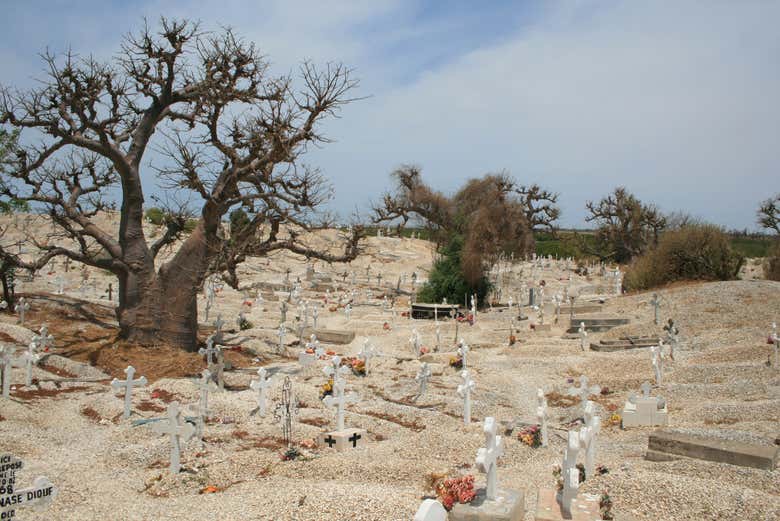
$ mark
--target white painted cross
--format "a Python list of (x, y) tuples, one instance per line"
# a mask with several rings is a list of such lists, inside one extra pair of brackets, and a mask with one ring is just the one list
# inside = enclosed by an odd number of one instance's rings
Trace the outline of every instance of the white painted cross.
[(345, 307), (344, 309), (347, 322), (348, 320), (349, 322), (351, 315), (352, 307), (350, 303), (348, 303)]
[(580, 338), (580, 340), (581, 350), (585, 351), (587, 337), (588, 335), (584, 322), (580, 322), (580, 325), (578, 331)]
[(370, 338), (365, 338), (363, 345), (357, 356), (363, 360), (366, 373), (367, 376), (370, 371), (370, 360), (377, 355), (376, 351), (374, 347), (370, 342)]
[(25, 320), (25, 313), (31, 308), (25, 297), (21, 297), (18, 302), (19, 303), (15, 306), (15, 310), (19, 315), (19, 323), (24, 326)]
[(214, 362), (214, 354), (218, 353), (219, 347), (214, 347), (215, 339), (215, 335), (213, 334), (206, 339), (207, 348), (199, 348), (198, 352), (201, 356), (205, 355), (207, 359), (207, 364), (210, 365)]
[(581, 375), (580, 380), (580, 387), (573, 386), (568, 389), (567, 395), (572, 396), (576, 396), (580, 398), (583, 409), (583, 412), (590, 395), (596, 394), (600, 393), (601, 390), (599, 386), (595, 386), (588, 387), (588, 379), (586, 375)]
[(584, 417), (585, 423), (584, 427), (580, 431), (580, 446), (586, 450), (586, 459), (585, 466), (586, 476), (593, 476), (595, 471), (595, 458), (597, 447), (597, 437), (600, 431), (601, 422), (600, 417), (595, 414), (595, 407), (592, 401), (588, 401), (586, 405)]
[(468, 370), (465, 369), (460, 373), (463, 380), (462, 384), (458, 385), (457, 392), (464, 400), (464, 410), (463, 408), (464, 423), (468, 426), (471, 422), (471, 394), (475, 388), (475, 382), (470, 378), (470, 374)]
[(435, 325), (436, 345), (437, 352), (441, 345), (441, 333), (440, 326), (438, 322), (437, 321)]
[(41, 357), (35, 351), (36, 346), (34, 342), (32, 342), (28, 345), (28, 349), (18, 358), (13, 362), (16, 367), (25, 367), (25, 386), (32, 386), (32, 369), (33, 365), (37, 364)]
[(46, 352), (51, 344), (52, 346), (54, 340), (53, 336), (48, 333), (48, 328), (46, 324), (41, 326), (38, 335), (34, 335), (32, 339), (33, 343), (35, 343), (35, 347), (42, 352)]
[(417, 330), (413, 328), (412, 335), (409, 340), (410, 344), (411, 344), (414, 355), (418, 358), (420, 357), (420, 345), (421, 343), (419, 334)]
[(279, 326), (278, 333), (279, 342), (278, 345), (278, 353), (281, 353), (280, 354), (284, 352), (284, 338), (286, 331), (286, 327), (283, 321)]
[(659, 345), (650, 347), (652, 363), (656, 381), (656, 385), (662, 385), (663, 373), (663, 341), (659, 341)]
[(459, 341), (459, 347), (457, 351), (458, 355), (462, 358), (462, 366), (464, 369), (467, 368), (467, 357), (470, 350), (469, 345), (465, 343), (464, 339), (461, 338)]
[(431, 371), (427, 362), (423, 362), (420, 367), (415, 379), (419, 384), (418, 396), (422, 396), (425, 392), (427, 388), (427, 384), (432, 375)]
[(344, 379), (337, 379), (339, 380), (334, 380), (333, 395), (327, 396), (323, 399), (323, 402), (326, 407), (331, 408), (336, 407), (337, 411), (336, 431), (344, 430), (344, 409), (346, 404), (351, 403), (356, 403), (358, 399), (357, 395), (352, 392), (345, 394), (345, 389), (346, 383)]
[(345, 376), (350, 372), (350, 369), (345, 366), (341, 366), (341, 356), (335, 356), (331, 358), (331, 365), (327, 365), (323, 368), (323, 372), (329, 377), (327, 378), (333, 379), (333, 388), (335, 389), (336, 384), (340, 381), (343, 381)]
[(646, 381), (640, 386), (640, 390), (642, 391), (644, 399), (649, 399), (651, 394), (652, 387), (650, 383)]
[(129, 418), (131, 412), (132, 400), (132, 393), (133, 387), (139, 387), (147, 385), (148, 381), (144, 375), (138, 379), (134, 380), (135, 368), (132, 366), (128, 366), (124, 371), (126, 375), (126, 380), (119, 380), (115, 378), (112, 380), (111, 385), (115, 392), (120, 390), (123, 386), (125, 388), (124, 405), (123, 419)]
[(312, 311), (313, 327), (316, 331), (318, 325), (319, 307), (318, 305), (314, 305)]
[(580, 444), (578, 431), (568, 431), (568, 444), (564, 451), (564, 458), (561, 470), (561, 476), (563, 483), (563, 490), (561, 496), (561, 510), (565, 519), (571, 519), (572, 516), (571, 507), (573, 501), (577, 495), (579, 487), (579, 470), (576, 466), (577, 458)]
[(547, 447), (548, 443), (547, 408), (548, 408), (546, 399), (542, 389), (537, 389), (537, 407), (536, 412), (537, 420), (540, 425), (541, 443), (543, 447)]
[(780, 361), (779, 357), (780, 345), (780, 339), (777, 332), (777, 326), (776, 322), (772, 322), (772, 332), (770, 336), (773, 340), (774, 354), (774, 365), (776, 369), (780, 368)]
[(485, 442), (486, 446), (478, 449), (476, 460), (476, 465), (479, 470), (486, 474), (486, 499), (491, 501), (496, 499), (497, 482), (497, 459), (503, 455), (504, 448), (502, 436), (497, 436), (497, 427), (495, 418), (491, 417), (486, 417), (483, 426), (483, 431), (485, 434)]
[(180, 461), (181, 441), (187, 441), (195, 435), (195, 427), (190, 423), (182, 421), (179, 402), (175, 401), (169, 404), (167, 411), (167, 422), (165, 420), (152, 424), (152, 430), (160, 434), (166, 435), (170, 436), (171, 445), (170, 464), (170, 471), (175, 474), (178, 474), (180, 470)]
[(4, 345), (0, 347), (0, 365), (2, 365), (2, 398), (8, 399), (10, 395), (10, 390), (13, 362), (13, 349)]
[(266, 390), (271, 386), (270, 377), (266, 377), (267, 371), (265, 368), (259, 368), (257, 372), (258, 376), (258, 380), (252, 380), (250, 383), (250, 388), (257, 392), (258, 414), (261, 417), (265, 417), (266, 413)]
[(199, 438), (203, 436), (205, 421), (208, 417), (208, 395), (211, 378), (210, 370), (206, 369), (201, 373), (201, 378), (194, 383), (198, 387), (200, 394), (200, 398), (198, 406), (198, 421), (196, 434)]

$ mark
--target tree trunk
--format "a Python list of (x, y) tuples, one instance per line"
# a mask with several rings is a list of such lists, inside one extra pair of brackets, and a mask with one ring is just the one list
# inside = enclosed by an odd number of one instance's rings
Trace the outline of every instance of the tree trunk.
[(155, 273), (152, 262), (144, 262), (144, 269), (119, 277), (119, 305), (117, 311), (121, 337), (143, 345), (169, 344), (191, 351), (198, 350), (197, 292), (204, 279), (215, 248), (213, 242), (206, 239), (207, 234), (201, 221), (173, 258)]

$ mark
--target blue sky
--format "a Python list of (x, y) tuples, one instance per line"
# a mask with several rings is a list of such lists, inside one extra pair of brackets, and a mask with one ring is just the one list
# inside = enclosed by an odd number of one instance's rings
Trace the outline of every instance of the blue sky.
[(402, 163), (418, 163), (430, 184), (449, 193), (469, 178), (505, 168), (521, 182), (536, 182), (561, 194), (562, 225), (582, 225), (586, 200), (596, 200), (620, 184), (666, 211), (681, 210), (728, 227), (753, 229), (758, 201), (780, 191), (780, 36), (780, 1), (662, 1), (416, 2), (401, 0), (347, 1), (240, 1), (200, 2), (183, 0), (111, 1), (8, 1), (4, 2), (0, 26), (0, 63), (3, 85), (27, 86), (42, 68), (36, 54), (47, 47), (110, 58), (126, 32), (138, 27), (145, 16), (154, 22), (160, 15), (197, 18), (210, 30), (226, 24), (259, 45), (280, 72), (291, 70), (302, 60), (341, 61), (354, 68), (362, 83), (358, 95), (368, 97), (345, 108), (340, 119), (327, 122), (323, 131), (337, 141), (309, 154), (306, 161), (321, 168), (335, 186), (333, 209), (346, 216), (356, 207), (363, 208), (389, 186), (389, 172)]

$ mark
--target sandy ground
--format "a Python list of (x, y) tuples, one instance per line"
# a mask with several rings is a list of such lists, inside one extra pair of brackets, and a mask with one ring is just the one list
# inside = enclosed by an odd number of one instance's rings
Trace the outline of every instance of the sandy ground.
[[(458, 334), (473, 348), (467, 361), (476, 383), (472, 425), (462, 425), (462, 402), (455, 390), (461, 379), (448, 362), (454, 351), (455, 322), (441, 323), (441, 351), (426, 356), (434, 372), (426, 394), (415, 400), (418, 361), (413, 359), (409, 339), (412, 328), (419, 330), (425, 347), (435, 347), (433, 321), (407, 320), (382, 310), (380, 296), (405, 273), (404, 292), (411, 292), (411, 272), (423, 279), (433, 257), (430, 243), (412, 239), (369, 238), (365, 255), (348, 266), (316, 264), (317, 276), (330, 277), (333, 296), (352, 287), (337, 274), (355, 270), (360, 293), (350, 321), (330, 303), (320, 308), (319, 327), (353, 330), (357, 336), (350, 345), (325, 345), (339, 354), (354, 356), (367, 338), (385, 355), (373, 360), (370, 376), (348, 376), (348, 389), (360, 395), (360, 402), (347, 408), (346, 424), (369, 431), (367, 447), (343, 453), (323, 448), (302, 449), (304, 458), (282, 462), (282, 430), (271, 413), (265, 419), (250, 414), (256, 405), (253, 392), (246, 388), (257, 367), (265, 366), (273, 376), (269, 410), (274, 411), (285, 375), (291, 377), (300, 408), (292, 429), (295, 443), (306, 443), (335, 423), (334, 413), (318, 399), (325, 361), (303, 371), (295, 360), (299, 351), (293, 331), (287, 334), (285, 355), (275, 354), (280, 304), (264, 283), (282, 282), (289, 266), (292, 280), (305, 278), (305, 260), (285, 253), (253, 261), (243, 268), (242, 284), (260, 287), (264, 305), (255, 304), (247, 316), (254, 328), (238, 332), (234, 322), (245, 296), (226, 287), (218, 295), (215, 309), (228, 323), (227, 343), (237, 348), (228, 355), (235, 368), (225, 374), (229, 390), (209, 394), (211, 417), (202, 440), (187, 442), (182, 453), (183, 472), (175, 477), (167, 472), (169, 441), (146, 426), (133, 427), (132, 420), (160, 417), (170, 399), (189, 406), (199, 399), (193, 378), (205, 366), (199, 356), (165, 353), (147, 357), (115, 341), (110, 304), (100, 295), (110, 279), (105, 274), (89, 272), (98, 290), (80, 292), (81, 271), (70, 269), (64, 297), (55, 295), (57, 275), (65, 275), (60, 265), (21, 285), (33, 304), (25, 329), (6, 314), (0, 320), (0, 341), (21, 346), (43, 322), (49, 322), (57, 353), (77, 360), (57, 370), (49, 362), (33, 371), (38, 383), (24, 388), (22, 371), (14, 371), (11, 400), (0, 400), (2, 451), (14, 454), (25, 461), (18, 485), (25, 488), (39, 475), (45, 475), (59, 487), (59, 496), (46, 512), (18, 511), (24, 520), (150, 520), (165, 519), (296, 520), (410, 520), (423, 497), (432, 493), (427, 484), (431, 473), (476, 474), (478, 485), (485, 481), (474, 465), (476, 451), (484, 442), (480, 421), (490, 415), (508, 426), (534, 422), (536, 389), (565, 394), (569, 380), (585, 373), (591, 382), (610, 389), (596, 400), (602, 419), (621, 409), (628, 395), (654, 376), (647, 348), (615, 353), (582, 352), (577, 339), (564, 334), (565, 314), (550, 332), (530, 332), (527, 321), (520, 322), (519, 343), (508, 347), (510, 313), (503, 307), (479, 313), (474, 326), (460, 325)], [(683, 285), (661, 291), (661, 319), (674, 318), (682, 334), (675, 362), (667, 360), (663, 386), (652, 391), (667, 398), (673, 428), (771, 444), (780, 432), (780, 370), (767, 366), (769, 324), (780, 317), (780, 283), (749, 280)], [(610, 473), (589, 478), (580, 489), (595, 494), (608, 487), (618, 514), (645, 520), (737, 519), (780, 520), (780, 484), (779, 473), (688, 459), (659, 464), (643, 460), (650, 428), (625, 430), (603, 424), (597, 459)], [(526, 520), (533, 519), (538, 487), (553, 487), (552, 466), (561, 462), (566, 430), (581, 409), (578, 405), (551, 407), (551, 446), (532, 450), (510, 433), (499, 469), (500, 486), (525, 490)], [(589, 340), (662, 333), (654, 323), (649, 293), (609, 299), (600, 315), (629, 318), (631, 323)], [(122, 401), (107, 384), (127, 362), (150, 374), (150, 384), (136, 391), (131, 421), (120, 420)], [(572, 288), (578, 303), (598, 299), (611, 288), (610, 281), (573, 275)], [(531, 278), (530, 262), (504, 266), (505, 293), (518, 299), (521, 277)], [(548, 297), (562, 289), (570, 273), (561, 263), (533, 273), (548, 282)], [(313, 291), (304, 281), (304, 298), (322, 303), (325, 291)], [(365, 303), (366, 267), (370, 265), (374, 299)], [(177, 361), (161, 368), (159, 360), (178, 356)], [(552, 323), (554, 311), (549, 306), (544, 320)], [(298, 309), (292, 305), (288, 314), (290, 324)], [(403, 310), (407, 300), (402, 296), (396, 307)], [(81, 375), (79, 383), (61, 380)]]

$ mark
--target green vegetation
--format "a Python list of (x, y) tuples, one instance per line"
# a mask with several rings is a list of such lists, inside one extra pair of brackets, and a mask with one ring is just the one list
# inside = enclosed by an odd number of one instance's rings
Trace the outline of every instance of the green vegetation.
[(719, 227), (709, 224), (692, 224), (683, 226), (678, 229), (667, 231), (661, 235), (657, 246), (635, 259), (629, 266), (624, 278), (624, 287), (630, 291), (654, 288), (671, 282), (683, 280), (731, 280), (736, 278), (744, 261), (744, 257), (732, 249), (729, 236)]
[(770, 237), (760, 236), (738, 235), (731, 235), (730, 239), (732, 248), (736, 252), (745, 257), (751, 258), (768, 256), (773, 246), (774, 241)]
[(449, 243), (441, 249), (440, 257), (434, 264), (429, 276), (428, 282), (422, 286), (417, 295), (417, 300), (421, 302), (434, 303), (440, 303), (445, 297), (449, 303), (464, 302), (464, 297), (476, 293), (479, 305), (482, 305), (490, 287), (487, 277), (482, 276), (474, 287), (468, 284), (462, 268), (461, 255), (464, 245), (463, 237), (456, 235), (451, 238)]

